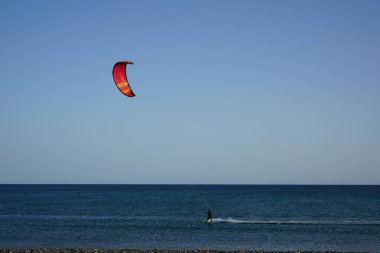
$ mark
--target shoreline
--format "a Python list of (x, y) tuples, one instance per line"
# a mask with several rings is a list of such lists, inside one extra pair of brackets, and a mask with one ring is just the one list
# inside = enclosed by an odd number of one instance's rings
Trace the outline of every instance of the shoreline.
[(259, 249), (251, 250), (244, 250), (240, 249), (234, 250), (228, 250), (206, 249), (168, 249), (84, 249), (86, 248), (81, 249), (59, 248), (30, 248), (32, 249), (24, 248), (16, 249), (8, 248), (0, 249), (0, 253), (350, 253), (367, 252), (365, 251), (339, 251), (329, 250), (325, 251), (313, 250), (308, 250), (304, 251), (300, 250), (282, 251), (272, 250), (263, 250)]

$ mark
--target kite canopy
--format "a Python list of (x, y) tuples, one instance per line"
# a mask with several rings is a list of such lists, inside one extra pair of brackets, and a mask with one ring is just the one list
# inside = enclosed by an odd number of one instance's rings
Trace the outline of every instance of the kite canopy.
[(132, 90), (127, 79), (127, 77), (126, 68), (127, 64), (133, 64), (133, 62), (131, 61), (121, 61), (123, 62), (118, 62), (114, 65), (113, 70), (113, 77), (116, 85), (120, 91), (121, 92), (125, 95), (129, 97), (134, 97), (135, 95)]

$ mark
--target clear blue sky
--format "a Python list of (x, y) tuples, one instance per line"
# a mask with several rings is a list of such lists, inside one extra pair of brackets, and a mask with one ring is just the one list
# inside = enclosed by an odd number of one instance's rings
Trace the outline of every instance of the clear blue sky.
[[(0, 183), (206, 183), (285, 184), (380, 184), (380, 1), (165, 1), (41, 1), (1, 0), (0, 8)], [(136, 64), (128, 67), (130, 82), (137, 97), (127, 98), (117, 90), (111, 75), (113, 64), (120, 60), (132, 60)]]

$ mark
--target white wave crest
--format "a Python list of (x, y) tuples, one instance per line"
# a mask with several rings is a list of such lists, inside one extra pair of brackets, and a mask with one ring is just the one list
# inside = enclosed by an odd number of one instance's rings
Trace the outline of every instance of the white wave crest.
[(303, 224), (308, 225), (306, 224), (317, 225), (380, 225), (380, 221), (357, 221), (351, 220), (353, 221), (347, 220), (338, 221), (328, 220), (245, 220), (230, 218), (225, 219), (221, 218), (213, 218), (213, 223), (221, 223), (242, 224), (279, 224), (290, 225), (295, 224), (295, 225), (299, 224)]

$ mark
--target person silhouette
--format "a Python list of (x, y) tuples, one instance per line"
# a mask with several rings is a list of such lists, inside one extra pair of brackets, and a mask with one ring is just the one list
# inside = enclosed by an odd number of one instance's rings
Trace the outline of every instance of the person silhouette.
[(212, 223), (212, 212), (210, 208), (208, 208), (207, 212), (207, 216), (208, 216), (206, 220), (206, 223)]

